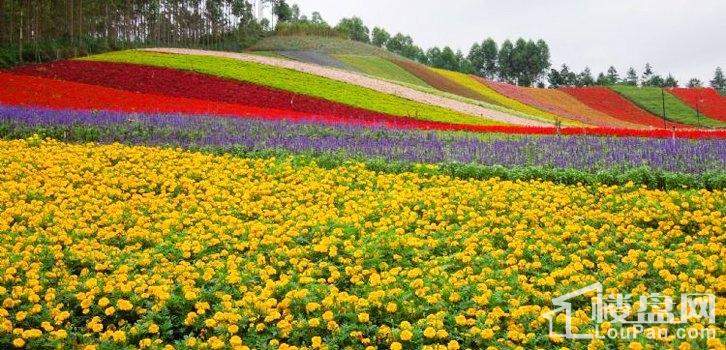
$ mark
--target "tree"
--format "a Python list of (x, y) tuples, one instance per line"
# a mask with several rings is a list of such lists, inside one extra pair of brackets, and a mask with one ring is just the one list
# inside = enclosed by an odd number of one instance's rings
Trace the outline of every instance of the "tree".
[(467, 57), (472, 66), (474, 70), (474, 74), (478, 76), (484, 76), (483, 72), (485, 63), (484, 64), (483, 52), (479, 43), (475, 42), (470, 49)]
[(678, 87), (678, 82), (672, 74), (668, 74), (667, 78), (665, 79), (663, 83), (663, 87), (667, 87), (672, 88)]
[(498, 48), (496, 43), (491, 37), (482, 42), (481, 49), (483, 53), (484, 64), (482, 72), (484, 76), (493, 79), (497, 74), (498, 66), (497, 68), (498, 52)]
[(379, 27), (375, 27), (372, 32), (372, 44), (378, 47), (384, 47), (391, 38), (390, 34), (384, 29)]
[(725, 78), (722, 70), (721, 67), (717, 67), (714, 74), (714, 78), (710, 81), (710, 86), (717, 90), (726, 90), (726, 78)]
[(564, 86), (576, 86), (578, 83), (578, 75), (574, 72), (570, 71), (569, 67), (565, 64), (563, 64), (560, 71), (560, 75)]
[(600, 72), (595, 82), (595, 85), (600, 86), (604, 86), (611, 85), (609, 79), (604, 73)]
[(578, 76), (576, 84), (578, 86), (593, 86), (595, 83), (592, 73), (589, 67), (585, 67), (585, 68)]
[(665, 85), (665, 80), (664, 78), (657, 74), (651, 77), (648, 81), (643, 83), (643, 86), (654, 87), (664, 87)]
[(292, 13), (291, 19), (294, 21), (300, 21), (301, 19), (301, 12), (299, 7), (297, 4), (293, 4), (291, 8), (291, 15)]
[(492, 79), (497, 75), (497, 64), (498, 50), (496, 42), (493, 39), (489, 38), (480, 43), (474, 43), (467, 57), (473, 68), (473, 73), (480, 76)]
[(644, 86), (649, 86), (650, 82), (653, 77), (654, 73), (652, 67), (650, 63), (646, 63), (641, 80)]
[(553, 88), (557, 88), (566, 85), (564, 80), (561, 75), (559, 71), (555, 69), (551, 69), (548, 75), (547, 79), (550, 87)]
[(505, 40), (502, 45), (498, 55), (499, 76), (501, 80), (509, 83), (513, 83), (516, 78), (516, 68), (514, 65), (514, 46), (510, 40)]
[(354, 17), (348, 18), (343, 18), (335, 28), (339, 32), (349, 39), (366, 43), (370, 43), (370, 33), (369, 28), (364, 25), (362, 20), (358, 17)]
[(311, 14), (311, 20), (310, 20), (312, 24), (320, 25), (324, 25), (326, 26), (328, 25), (326, 21), (324, 20), (319, 12), (316, 11)]
[(537, 57), (536, 62), (537, 66), (536, 71), (536, 76), (535, 80), (539, 80), (544, 76), (551, 65), (550, 60), (551, 56), (549, 47), (545, 41), (540, 39), (536, 42), (537, 52)]
[(614, 66), (610, 66), (607, 71), (606, 82), (604, 85), (613, 85), (617, 84), (620, 80), (620, 78), (616, 68)]
[(697, 78), (693, 78), (689, 80), (686, 86), (689, 88), (699, 88), (703, 87), (703, 84), (701, 80)]
[(291, 7), (287, 4), (285, 0), (275, 0), (273, 4), (273, 13), (277, 18), (278, 23), (287, 22), (293, 19), (293, 11)]
[(634, 86), (638, 86), (638, 78), (637, 71), (632, 67), (630, 67), (627, 72), (626, 76), (623, 81), (624, 85)]

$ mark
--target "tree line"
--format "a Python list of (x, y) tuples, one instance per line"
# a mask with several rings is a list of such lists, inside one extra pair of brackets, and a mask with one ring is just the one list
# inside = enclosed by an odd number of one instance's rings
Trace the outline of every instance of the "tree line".
[(204, 47), (234, 50), (249, 46), (263, 36), (270, 25), (264, 21), (257, 21), (253, 15), (251, 2), (244, 0), (151, 0), (147, 1), (129, 0), (0, 0), (0, 66), (8, 66), (26, 62), (37, 62), (147, 45), (162, 45), (188, 47)]
[[(632, 66), (622, 79), (613, 66), (595, 78), (588, 67), (578, 74), (565, 65), (558, 69), (551, 69), (549, 47), (545, 41), (520, 38), (515, 41), (506, 40), (499, 45), (492, 37), (473, 44), (467, 53), (446, 46), (422, 49), (409, 34), (397, 33), (393, 35), (381, 27), (370, 28), (358, 17), (343, 18), (334, 26), (329, 25), (317, 11), (309, 17), (303, 14), (297, 5), (289, 5), (286, 0), (262, 0), (263, 5), (271, 6), (271, 19), (255, 18), (250, 0), (75, 0), (0, 0), (0, 68), (27, 62), (38, 62), (142, 46), (168, 46), (210, 48), (224, 50), (242, 50), (269, 34), (288, 35), (297, 34), (335, 36), (371, 44), (415, 61), (435, 67), (484, 77), (522, 86), (582, 86), (624, 84), (636, 86), (678, 86), (678, 81), (670, 74), (665, 77), (655, 74), (650, 64), (646, 65), (640, 77)], [(719, 67), (710, 85), (719, 90), (726, 90), (722, 71)], [(698, 87), (704, 84), (697, 79), (691, 79), (686, 86)]]
[[(606, 72), (601, 72), (595, 77), (588, 66), (582, 72), (578, 73), (571, 71), (567, 65), (563, 64), (560, 69), (551, 69), (547, 76), (547, 80), (550, 87), (554, 88), (568, 86), (572, 87), (601, 86), (606, 86), (619, 84), (633, 86), (670, 88), (680, 86), (678, 81), (671, 73), (664, 77), (656, 73), (650, 63), (646, 63), (641, 75), (639, 75), (635, 68), (631, 67), (627, 70), (626, 74), (621, 78), (617, 70), (614, 66), (610, 66)], [(717, 67), (714, 74), (714, 78), (709, 82), (710, 86), (718, 90), (722, 91), (726, 90), (726, 80), (720, 67)], [(697, 88), (704, 87), (704, 83), (700, 79), (692, 78), (684, 86), (691, 88)]]

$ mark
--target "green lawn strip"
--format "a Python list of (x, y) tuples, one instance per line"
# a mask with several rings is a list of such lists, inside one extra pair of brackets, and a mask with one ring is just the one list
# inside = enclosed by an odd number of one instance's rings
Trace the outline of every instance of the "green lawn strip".
[(696, 111), (682, 102), (676, 97), (667, 92), (663, 94), (660, 88), (654, 87), (635, 87), (629, 86), (617, 85), (610, 87), (615, 91), (624, 97), (630, 100), (637, 105), (655, 115), (663, 117), (663, 100), (665, 97), (665, 118), (671, 121), (695, 126), (718, 127), (724, 127), (726, 124), (722, 122), (702, 116), (698, 117)]
[(426, 87), (430, 87), (425, 82), (392, 62), (380, 57), (360, 55), (335, 55), (336, 58), (359, 71), (366, 74), (376, 77)]
[(491, 120), (464, 114), (437, 106), (424, 104), (350, 84), (298, 71), (228, 58), (190, 55), (178, 55), (130, 50), (106, 53), (82, 58), (88, 60), (129, 63), (163, 67), (194, 71), (230, 79), (235, 79), (320, 98), (360, 108), (388, 114), (441, 122), (478, 125), (502, 124)]

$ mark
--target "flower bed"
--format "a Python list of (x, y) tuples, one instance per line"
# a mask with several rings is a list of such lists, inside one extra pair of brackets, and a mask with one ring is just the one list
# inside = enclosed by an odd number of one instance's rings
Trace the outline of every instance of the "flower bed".
[[(720, 95), (715, 89), (709, 88), (673, 88), (668, 90), (672, 94), (703, 115), (726, 123), (726, 97)], [(701, 122), (698, 119), (696, 123)]]
[[(114, 349), (137, 348), (303, 348), (458, 349), (517, 348), (583, 348), (582, 341), (549, 337), (544, 314), (553, 308), (551, 299), (599, 281), (611, 293), (642, 295), (645, 286), (655, 286), (677, 300), (687, 292), (721, 293), (723, 274), (723, 191), (661, 191), (632, 186), (567, 186), (538, 181), (467, 180), (413, 173), (394, 175), (366, 170), (359, 162), (328, 169), (290, 159), (247, 159), (171, 149), (88, 144), (76, 145), (33, 139), (0, 142), (0, 293), (0, 348), (25, 347), (30, 349), (83, 348)], [(648, 348), (706, 347), (706, 341), (671, 338), (645, 341)], [(711, 327), (723, 333), (723, 325), (696, 319), (688, 324), (695, 329)], [(718, 338), (707, 341), (714, 348), (723, 347)], [(631, 350), (644, 348), (634, 340)], [(593, 331), (583, 326), (580, 333)]]
[(560, 88), (560, 90), (568, 93), (587, 105), (595, 109), (626, 122), (644, 125), (659, 128), (682, 128), (687, 126), (667, 121), (640, 108), (624, 98), (617, 93), (605, 87), (590, 87), (576, 88), (570, 87), (568, 88)]

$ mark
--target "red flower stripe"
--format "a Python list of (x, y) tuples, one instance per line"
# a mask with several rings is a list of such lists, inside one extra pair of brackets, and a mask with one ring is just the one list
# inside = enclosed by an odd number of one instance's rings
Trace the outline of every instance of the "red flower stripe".
[[(375, 125), (393, 128), (453, 131), (491, 132), (497, 133), (553, 135), (559, 133), (555, 127), (501, 126), (483, 126), (441, 123), (402, 118), (394, 121), (383, 118), (378, 120), (365, 120), (343, 117), (314, 115), (276, 109), (195, 99), (134, 92), (86, 84), (28, 76), (0, 73), (0, 103), (12, 105), (35, 106), (63, 109), (98, 110), (109, 110), (122, 112), (200, 114), (240, 117), (250, 117), (275, 120), (284, 119), (288, 120), (313, 121), (325, 123), (350, 123), (360, 125)], [(726, 130), (698, 130), (694, 129), (646, 130), (607, 128), (583, 128), (567, 127), (559, 130), (560, 134), (567, 135), (632, 136), (643, 137), (716, 138), (726, 138)]]
[(715, 89), (709, 88), (674, 88), (667, 90), (672, 94), (690, 106), (706, 116), (721, 121), (726, 122), (726, 97), (720, 95)]
[(625, 122), (594, 109), (584, 104), (572, 96), (564, 92), (554, 89), (527, 88), (505, 83), (486, 80), (487, 85), (501, 94), (544, 111), (567, 118), (580, 121), (586, 124), (609, 127), (626, 128), (643, 128), (643, 125)]
[(600, 111), (624, 121), (659, 128), (667, 127), (668, 128), (689, 128), (690, 126), (669, 122), (638, 107), (615, 92), (605, 87), (584, 87), (580, 88), (560, 88), (560, 90), (566, 92), (592, 108)]
[(165, 68), (122, 63), (118, 63), (72, 60), (17, 68), (11, 71), (15, 74), (28, 75), (76, 82), (135, 92), (155, 94), (210, 101), (236, 104), (298, 112), (308, 115), (328, 116), (337, 119), (345, 118), (364, 123), (411, 123), (418, 124), (416, 119), (379, 113), (322, 99), (239, 81), (235, 81), (194, 72)]

